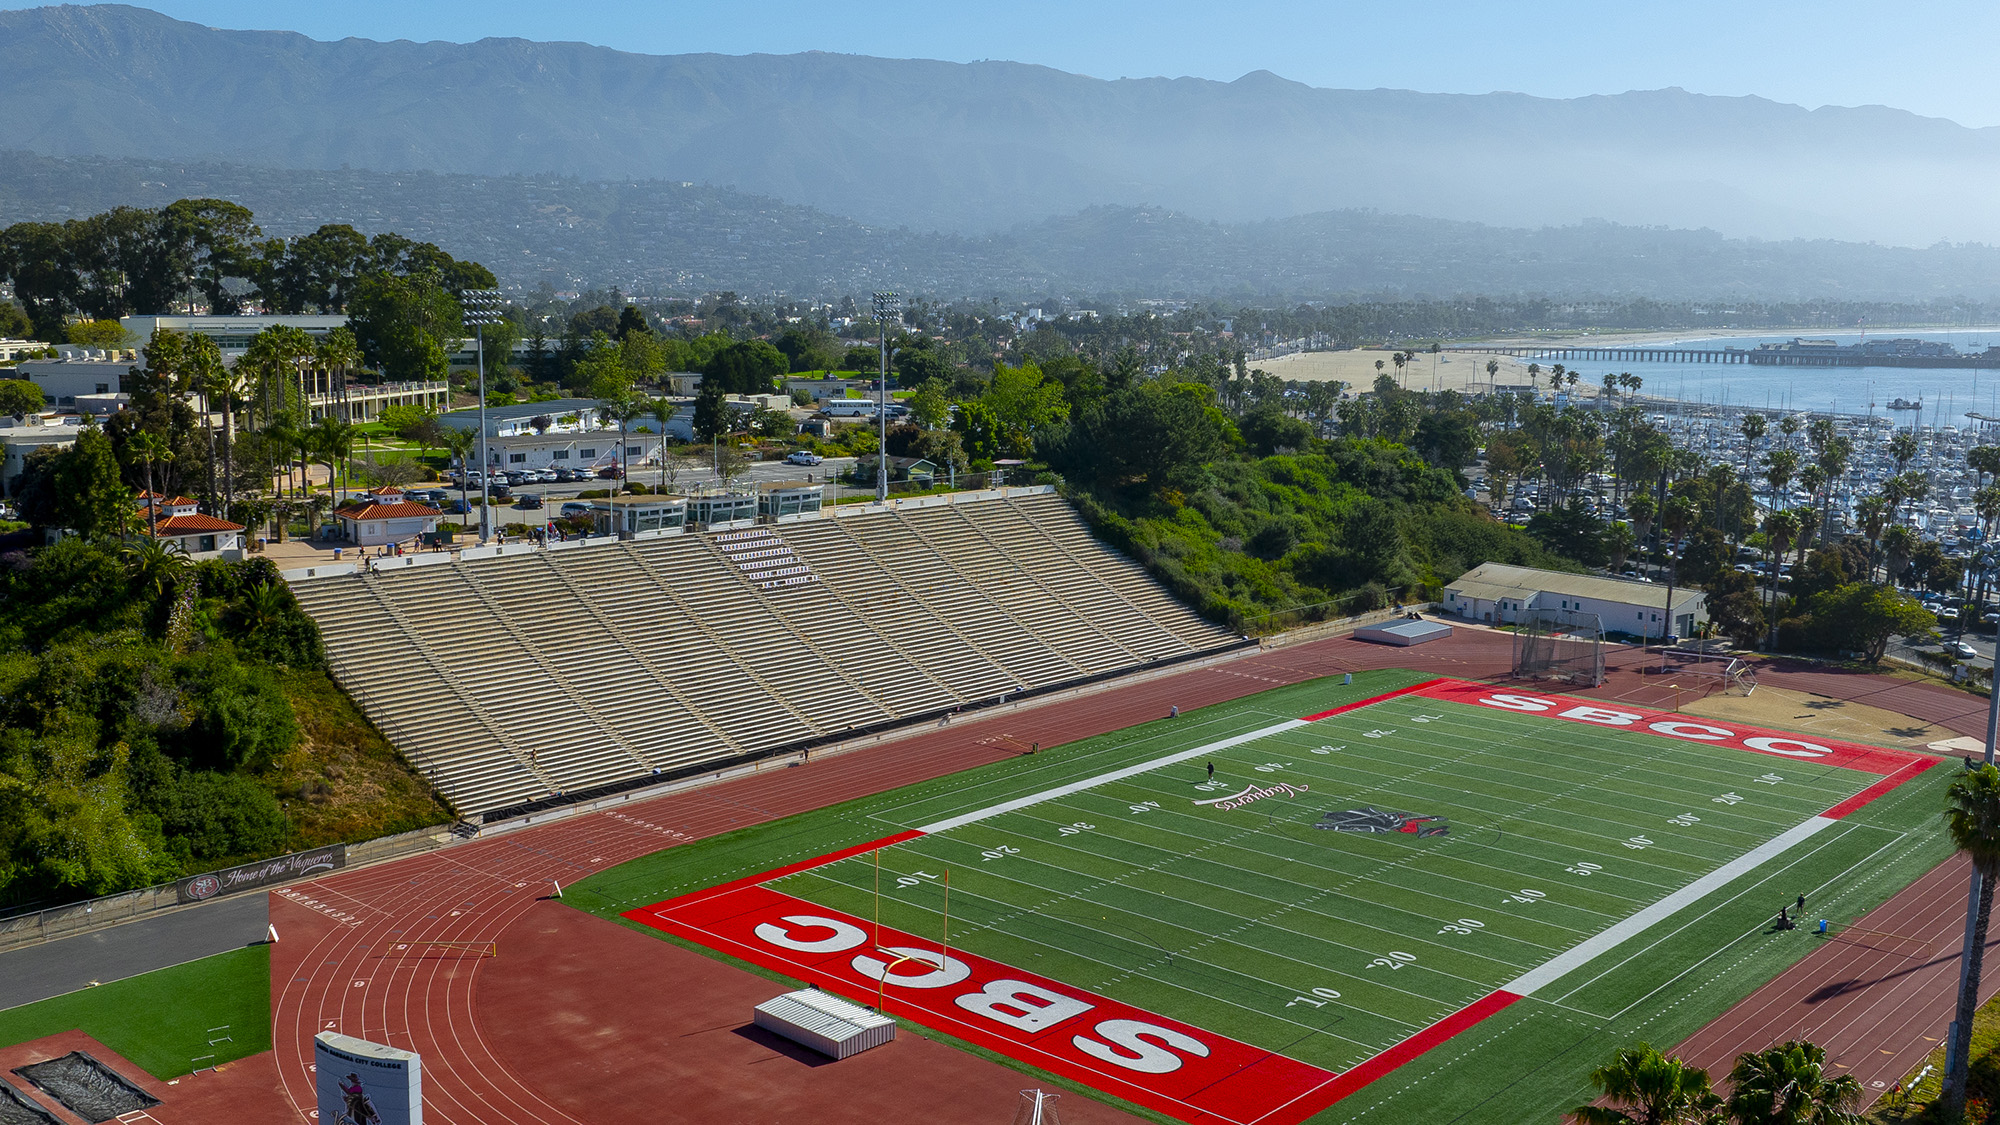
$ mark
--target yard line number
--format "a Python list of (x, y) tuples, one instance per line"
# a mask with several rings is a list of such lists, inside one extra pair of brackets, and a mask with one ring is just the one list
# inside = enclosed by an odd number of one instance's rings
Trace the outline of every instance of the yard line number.
[(1408, 964), (1414, 963), (1417, 959), (1415, 955), (1401, 951), (1390, 951), (1385, 955), (1371, 959), (1368, 963), (1367, 968), (1386, 968), (1392, 970), (1398, 970)]
[(1057, 830), (1059, 836), (1072, 836), (1082, 832), (1094, 830), (1096, 826), (1085, 822), (1075, 822), (1071, 824), (1060, 826)]
[(1483, 929), (1485, 924), (1477, 919), (1467, 918), (1461, 918), (1454, 922), (1447, 922), (1437, 931), (1439, 935), (1451, 934), (1468, 935), (1479, 929)]
[(1523, 889), (1509, 895), (1502, 900), (1503, 904), (1510, 902), (1520, 904), (1531, 904), (1547, 897), (1545, 892), (1533, 889)]
[(1300, 1004), (1306, 1004), (1317, 1008), (1324, 1007), (1328, 1001), (1340, 999), (1341, 993), (1333, 988), (1313, 988), (1311, 996), (1297, 995), (1284, 1006), (1290, 1008)]

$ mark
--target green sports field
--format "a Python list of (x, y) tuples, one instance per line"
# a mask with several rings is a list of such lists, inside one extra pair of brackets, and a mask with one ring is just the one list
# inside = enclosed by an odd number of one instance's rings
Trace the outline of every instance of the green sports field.
[(271, 1049), (269, 946), (255, 945), (103, 985), (0, 1011), (0, 1044), (10, 1045), (81, 1029), (162, 1081)]
[[(1772, 931), (1776, 907), (1806, 893), (1809, 918), (1840, 922), (1865, 912), (1946, 854), (1935, 820), (1946, 771), (1932, 770), (1842, 819), (1800, 836), (1799, 826), (1881, 779), (1876, 774), (1643, 733), (1408, 695), (1283, 730), (1277, 725), (1417, 682), (1409, 673), (1376, 673), (1291, 687), (655, 855), (596, 876), (570, 891), (568, 902), (607, 915), (917, 827), (925, 836), (772, 880), (769, 889), (919, 936), (944, 933), (948, 872), (951, 946), (1338, 1073), (1501, 988), (1526, 997), (1333, 1106), (1319, 1120), (1549, 1120), (1589, 1094), (1584, 1075), (1615, 1047), (1639, 1037), (1670, 1045), (1812, 948), (1809, 933)], [(1607, 947), (1601, 934), (1637, 915), (1647, 924)], [(1455, 1080), (1406, 1092), (1448, 1066)]]

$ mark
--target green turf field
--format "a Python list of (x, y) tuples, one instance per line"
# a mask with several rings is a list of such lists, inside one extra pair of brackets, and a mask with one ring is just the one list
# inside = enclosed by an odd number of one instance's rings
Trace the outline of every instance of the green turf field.
[[(1408, 696), (937, 831), (881, 851), (881, 921), (920, 936), (941, 932), (946, 870), (950, 871), (951, 945), (1336, 1071), (1347, 1068), (1743, 855), (1877, 780), (1875, 775), (1637, 733)], [(1808, 932), (1770, 933), (1775, 908), (1799, 892), (1836, 925), (1878, 903), (1947, 853), (1935, 825), (1945, 771), (1936, 769), (1711, 893), (1321, 1115), (1327, 1121), (1549, 1120), (1589, 1095), (1585, 1073), (1626, 1041), (1674, 1042), (1812, 948)], [(589, 879), (568, 900), (606, 915), (913, 827), (933, 825), (1412, 683), (1413, 674), (1378, 673), (1284, 689), (648, 857)], [(864, 918), (876, 915), (876, 856), (862, 856), (781, 878), (772, 888)], [(1350, 810), (1410, 813), (1448, 820), (1446, 834), (1368, 833), (1314, 827)], [(1407, 1093), (1446, 1066), (1454, 1080)]]
[(163, 1081), (188, 1074), (195, 1068), (225, 1063), (271, 1049), (269, 946), (255, 945), (96, 987), (0, 1011), (0, 1044), (15, 1044), (79, 1028)]

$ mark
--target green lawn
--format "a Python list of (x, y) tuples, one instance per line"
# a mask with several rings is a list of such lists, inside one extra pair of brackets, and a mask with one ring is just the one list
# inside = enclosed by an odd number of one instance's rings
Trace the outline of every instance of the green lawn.
[(10, 1045), (80, 1028), (162, 1081), (190, 1073), (193, 1069), (232, 1061), (271, 1049), (269, 946), (256, 945), (0, 1012), (0, 1044)]
[[(882, 852), (882, 922), (919, 935), (939, 932), (943, 871), (950, 870), (952, 945), (1335, 1071), (1344, 1070), (1874, 783), (1874, 775), (1644, 734), (1417, 698), (1401, 698), (929, 834)], [(1808, 839), (1321, 1114), (1323, 1121), (1547, 1120), (1590, 1096), (1585, 1074), (1616, 1047), (1639, 1037), (1670, 1045), (1811, 949), (1809, 932), (1769, 933), (1776, 906), (1801, 891), (1835, 925), (1866, 911), (1945, 855), (1935, 816), (1948, 771), (1938, 769)], [(584, 881), (565, 901), (606, 915), (969, 812), (1387, 691), (1420, 678), (1390, 671), (1290, 687), (647, 857)], [(860, 856), (775, 880), (771, 888), (866, 919), (875, 913), (875, 860)], [(1368, 808), (1449, 818), (1447, 835), (1320, 830), (1326, 813)], [(1292, 788), (1233, 808), (1196, 804), (1281, 782)]]

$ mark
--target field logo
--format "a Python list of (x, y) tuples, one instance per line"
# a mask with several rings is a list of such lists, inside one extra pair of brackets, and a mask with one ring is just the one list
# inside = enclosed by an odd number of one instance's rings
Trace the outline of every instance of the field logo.
[(1315, 823), (1315, 828), (1346, 832), (1367, 833), (1395, 833), (1410, 834), (1422, 838), (1449, 834), (1449, 822), (1445, 817), (1380, 810), (1370, 807), (1327, 812), (1320, 821)]
[(189, 881), (187, 892), (189, 898), (195, 900), (204, 900), (214, 896), (221, 890), (220, 880), (213, 874), (204, 874)]
[(1219, 810), (1229, 810), (1239, 808), (1256, 801), (1275, 796), (1301, 796), (1308, 790), (1309, 786), (1302, 784), (1278, 783), (1268, 787), (1252, 783), (1240, 792), (1226, 796), (1193, 801), (1196, 806), (1209, 805)]

